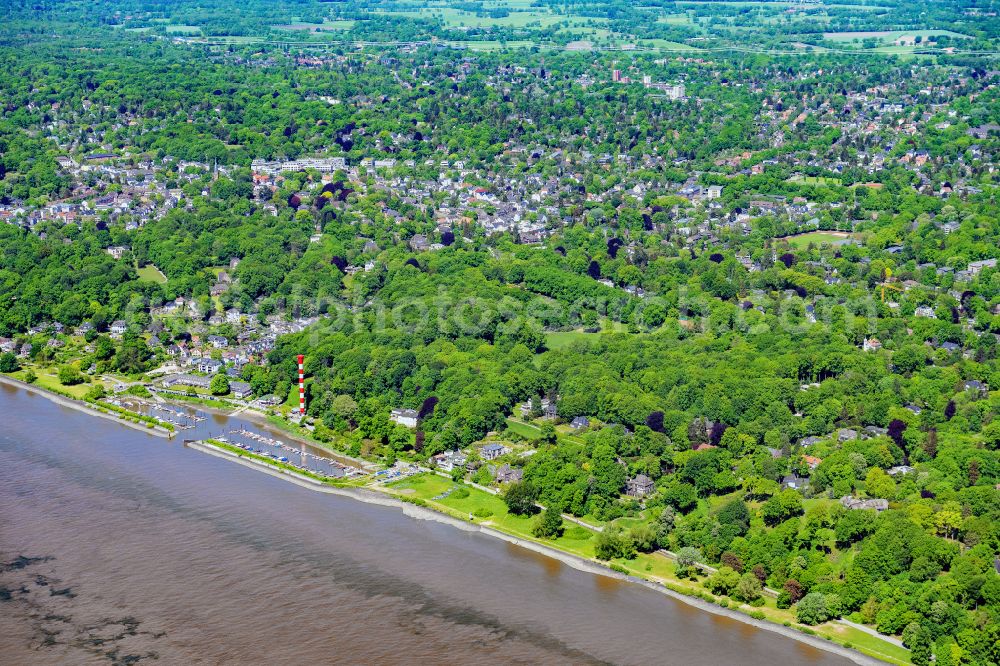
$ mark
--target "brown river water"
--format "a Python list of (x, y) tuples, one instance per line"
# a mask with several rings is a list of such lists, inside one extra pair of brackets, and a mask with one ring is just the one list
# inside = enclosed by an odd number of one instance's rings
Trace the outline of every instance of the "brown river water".
[[(706, 666), (776, 664), (839, 665), (851, 662), (778, 635), (702, 611), (643, 587), (576, 570), (560, 562), (484, 535), (407, 517), (397, 509), (316, 493), (236, 464), (184, 448), (178, 440), (168, 441), (62, 407), (26, 390), (0, 385), (0, 664), (573, 664), (604, 663)], [(216, 416), (181, 438), (202, 435), (243, 423)]]

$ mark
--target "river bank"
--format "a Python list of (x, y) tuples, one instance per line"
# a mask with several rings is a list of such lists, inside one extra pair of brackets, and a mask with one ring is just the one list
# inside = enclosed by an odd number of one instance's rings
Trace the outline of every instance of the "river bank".
[(147, 427), (142, 424), (129, 421), (114, 414), (102, 411), (90, 404), (79, 400), (75, 400), (58, 394), (44, 388), (33, 385), (6, 375), (0, 374), (0, 384), (22, 389), (45, 398), (55, 404), (111, 421), (136, 430), (159, 437), (170, 439), (176, 434), (160, 426)]
[[(5, 427), (0, 430), (0, 497), (6, 529), (0, 530), (1, 586), (12, 592), (0, 620), (0, 648), (12, 663), (97, 663), (113, 650), (131, 663), (245, 662), (250, 663), (323, 662), (335, 653), (339, 661), (354, 663), (536, 663), (557, 666), (666, 663), (689, 666), (797, 664), (803, 666), (852, 666), (852, 660), (696, 607), (616, 577), (593, 574), (512, 543), (448, 525), (414, 507), (384, 507), (379, 493), (369, 502), (319, 492), (180, 446), (167, 446), (5, 385), (0, 391)], [(238, 427), (246, 422), (211, 418), (181, 435), (194, 439), (209, 438), (221, 425)]]
[(339, 487), (329, 485), (303, 475), (268, 464), (221, 448), (205, 442), (185, 442), (185, 446), (216, 457), (229, 460), (313, 491), (346, 497), (365, 503), (398, 509), (408, 517), (441, 523), (468, 532), (478, 532), (561, 562), (577, 570), (596, 575), (637, 584), (714, 615), (720, 616), (789, 638), (812, 647), (840, 656), (862, 666), (867, 666), (885, 663), (855, 650), (802, 632), (794, 628), (755, 618), (736, 610), (721, 607), (713, 603), (673, 590), (663, 584), (614, 570), (602, 562), (578, 556), (539, 542), (512, 535), (490, 526), (460, 519), (437, 510), (402, 500), (381, 489)]
[[(808, 634), (792, 626), (750, 616), (743, 612), (721, 606), (696, 596), (699, 592), (673, 589), (662, 583), (612, 569), (607, 563), (586, 558), (537, 541), (448, 514), (435, 508), (415, 504), (390, 494), (389, 490), (338, 487), (327, 485), (303, 475), (291, 472), (206, 444), (193, 445), (186, 441), (186, 445), (206, 453), (225, 458), (315, 491), (348, 497), (370, 504), (399, 508), (406, 516), (443, 523), (467, 531), (476, 531), (562, 562), (575, 569), (614, 579), (634, 582), (702, 610), (791, 638), (799, 642), (849, 659), (858, 664), (885, 663), (853, 649), (840, 644), (834, 641), (847, 642), (841, 637), (823, 638)], [(170, 438), (173, 434), (161, 428), (150, 428), (99, 411), (88, 404), (62, 396), (46, 389), (0, 374), (0, 383), (38, 394), (55, 404), (165, 438)], [(245, 409), (238, 415), (264, 426), (275, 426), (265, 415)], [(277, 428), (284, 435), (322, 450), (317, 444)], [(225, 410), (201, 407), (222, 416), (233, 417), (232, 413)], [(844, 628), (856, 629), (853, 625), (845, 623)], [(907, 663), (892, 657), (889, 661)], [(877, 654), (884, 653), (869, 646)], [(872, 635), (870, 630), (863, 633)]]

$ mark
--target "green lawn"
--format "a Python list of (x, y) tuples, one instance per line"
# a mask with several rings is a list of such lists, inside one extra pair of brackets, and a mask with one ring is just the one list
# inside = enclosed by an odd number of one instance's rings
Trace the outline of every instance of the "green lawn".
[(853, 648), (890, 663), (903, 664), (910, 664), (910, 652), (904, 648), (891, 644), (860, 630), (845, 625), (828, 623), (822, 626), (822, 631), (836, 637), (843, 643), (849, 643)]
[(545, 334), (546, 345), (547, 349), (556, 350), (567, 347), (577, 341), (585, 341), (595, 339), (597, 333), (588, 333), (581, 330), (575, 330), (573, 331), (563, 331), (549, 332)]
[(657, 23), (661, 23), (671, 25), (695, 25), (693, 20), (686, 14), (680, 14), (676, 15), (668, 15), (657, 17)]
[(842, 180), (837, 178), (828, 177), (808, 176), (797, 174), (788, 178), (787, 182), (805, 185), (826, 186), (838, 186), (842, 185)]
[(509, 429), (527, 439), (537, 439), (541, 434), (541, 429), (531, 424), (512, 418), (508, 418), (506, 421)]
[[(60, 383), (56, 375), (58, 369), (54, 367), (50, 368), (32, 368), (38, 377), (34, 383), (39, 388), (51, 390), (58, 393), (64, 393), (69, 394), (78, 399), (83, 399), (83, 397), (94, 384), (84, 383), (71, 386), (67, 386)], [(24, 377), (24, 371), (13, 374), (14, 377), (23, 381)]]
[(163, 284), (167, 282), (167, 277), (153, 264), (148, 264), (138, 269), (139, 280), (159, 284)]
[(537, 541), (589, 559), (594, 557), (593, 542), (594, 533), (575, 524), (567, 524), (563, 536), (555, 540), (536, 539), (531, 532), (536, 516), (517, 516), (509, 513), (502, 498), (470, 486), (461, 486), (469, 491), (468, 497), (460, 498), (453, 495), (437, 500), (432, 499), (449, 489), (459, 487), (454, 481), (432, 474), (421, 474), (389, 485), (388, 489), (395, 494), (405, 497), (421, 499), (431, 506), (455, 517), (468, 520), (470, 514), (490, 512), (489, 516), (473, 519), (476, 523), (494, 527), (520, 538)]
[(166, 26), (166, 31), (168, 34), (189, 35), (197, 35), (201, 34), (201, 27), (194, 25), (180, 25), (172, 24)]
[(783, 241), (787, 242), (794, 247), (799, 249), (807, 247), (811, 243), (818, 244), (827, 243), (832, 243), (855, 237), (854, 235), (846, 232), (815, 231), (788, 236), (774, 239), (777, 241)]

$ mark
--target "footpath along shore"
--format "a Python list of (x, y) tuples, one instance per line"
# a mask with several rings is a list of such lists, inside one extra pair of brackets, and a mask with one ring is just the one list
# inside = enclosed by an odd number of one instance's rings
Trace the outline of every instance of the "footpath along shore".
[(96, 407), (86, 402), (66, 397), (40, 387), (0, 374), (0, 384), (6, 385), (22, 389), (41, 396), (58, 405), (111, 421), (151, 435), (168, 439), (173, 438), (175, 433), (161, 426), (154, 426), (150, 428), (141, 423), (136, 423), (120, 417), (116, 414), (101, 411)]
[(833, 642), (803, 633), (795, 629), (763, 620), (759, 620), (737, 611), (721, 607), (702, 599), (677, 592), (661, 584), (615, 571), (600, 562), (582, 557), (533, 541), (516, 537), (488, 526), (459, 519), (427, 507), (413, 504), (389, 495), (387, 491), (365, 488), (353, 488), (328, 485), (307, 476), (271, 465), (261, 461), (226, 450), (203, 441), (185, 441), (186, 447), (240, 464), (316, 492), (342, 496), (370, 504), (399, 509), (408, 517), (441, 523), (469, 532), (478, 532), (557, 560), (580, 571), (638, 584), (709, 613), (741, 622), (759, 629), (772, 632), (824, 651), (840, 656), (862, 666), (873, 666), (886, 663)]

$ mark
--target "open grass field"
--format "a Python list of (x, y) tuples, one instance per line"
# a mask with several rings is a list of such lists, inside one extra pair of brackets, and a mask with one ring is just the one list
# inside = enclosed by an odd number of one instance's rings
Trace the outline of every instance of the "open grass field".
[(420, 3), (398, 3), (404, 8), (387, 10), (376, 10), (377, 13), (415, 18), (441, 20), (448, 28), (487, 28), (496, 27), (536, 29), (541, 30), (557, 27), (561, 29), (578, 29), (592, 27), (597, 28), (607, 24), (608, 20), (602, 17), (586, 17), (570, 13), (560, 14), (543, 7), (519, 0), (504, 0), (497, 2), (487, 2), (483, 4), (483, 10), (506, 9), (506, 15), (498, 14), (492, 17), (484, 12), (469, 11), (438, 2)]
[(971, 39), (971, 36), (948, 30), (936, 30), (930, 29), (928, 30), (885, 31), (828, 32), (823, 34), (824, 39), (831, 41), (848, 42), (870, 38), (877, 38), (883, 43), (893, 43), (898, 39), (905, 37), (914, 37), (919, 36), (926, 40), (930, 37), (945, 35), (957, 39)]
[(534, 439), (539, 437), (542, 431), (536, 426), (512, 418), (508, 418), (506, 422), (509, 429), (527, 439)]
[(701, 49), (687, 44), (663, 39), (640, 40), (639, 45), (656, 49), (672, 51), (697, 51)]
[(787, 182), (805, 185), (824, 186), (838, 186), (842, 185), (842, 181), (838, 178), (815, 176), (807, 176), (799, 174), (795, 174), (787, 179)]
[(185, 42), (193, 43), (234, 44), (247, 44), (264, 41), (262, 37), (254, 36), (220, 35), (213, 35), (209, 37), (187, 37), (183, 38)]
[(484, 52), (497, 51), (505, 49), (517, 49), (530, 48), (538, 45), (537, 43), (529, 40), (515, 40), (504, 42), (492, 40), (473, 41), (445, 41), (443, 43), (456, 48), (462, 48), (474, 51), (482, 51)]
[[(34, 383), (37, 387), (59, 393), (68, 394), (77, 399), (83, 399), (84, 396), (94, 384), (85, 382), (80, 384), (69, 386), (61, 384), (57, 378), (57, 367), (30, 367), (37, 377)], [(20, 371), (9, 375), (17, 379), (25, 381), (26, 369)], [(95, 384), (104, 384), (100, 381), (96, 381)]]
[(165, 26), (166, 33), (174, 35), (198, 35), (202, 32), (200, 27), (195, 25), (187, 25), (169, 24)]
[(350, 20), (339, 20), (333, 21), (327, 20), (320, 24), (312, 23), (293, 22), (293, 23), (271, 26), (276, 29), (292, 31), (306, 31), (310, 32), (331, 31), (340, 31), (349, 30), (354, 27), (356, 21)]
[(689, 6), (704, 7), (708, 5), (765, 8), (790, 8), (795, 7), (812, 8), (821, 7), (855, 9), (861, 11), (869, 11), (886, 8), (881, 6), (871, 5), (832, 3), (806, 4), (801, 2), (762, 0), (679, 0), (675, 3), (677, 7)]
[(159, 284), (163, 284), (167, 282), (167, 277), (153, 264), (148, 264), (138, 269), (139, 279), (143, 281)]
[(546, 347), (551, 350), (555, 350), (562, 349), (571, 345), (572, 343), (580, 341), (586, 342), (596, 340), (598, 335), (597, 333), (588, 333), (578, 329), (573, 331), (563, 331), (549, 332), (545, 334), (546, 342)]
[[(477, 523), (497, 527), (516, 536), (552, 545), (566, 551), (588, 558), (594, 558), (593, 541), (594, 533), (576, 525), (567, 525), (563, 536), (554, 540), (536, 539), (531, 533), (535, 516), (517, 516), (509, 513), (502, 498), (473, 487), (459, 485), (448, 479), (432, 474), (421, 474), (389, 485), (390, 490), (403, 496), (420, 499), (450, 515), (467, 519), (470, 514), (474, 516)], [(458, 486), (468, 491), (468, 496), (464, 497), (454, 491)], [(443, 498), (439, 497), (451, 488), (453, 494)]]
[(679, 14), (675, 15), (668, 15), (657, 17), (657, 23), (661, 23), (671, 25), (691, 26), (696, 25), (690, 16), (683, 14)]
[(811, 243), (818, 245), (825, 243), (831, 243), (843, 242), (856, 236), (847, 232), (825, 231), (813, 231), (774, 239), (777, 241), (784, 241), (797, 248), (805, 248)]

